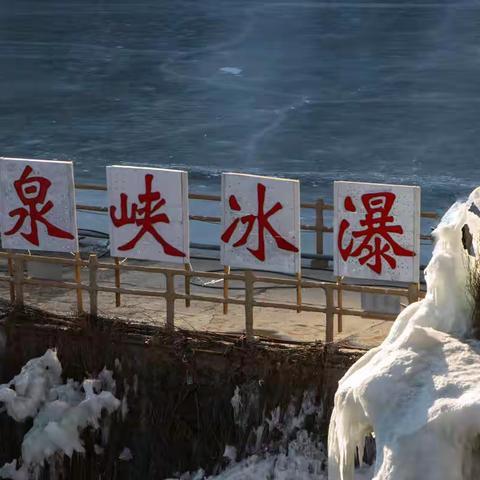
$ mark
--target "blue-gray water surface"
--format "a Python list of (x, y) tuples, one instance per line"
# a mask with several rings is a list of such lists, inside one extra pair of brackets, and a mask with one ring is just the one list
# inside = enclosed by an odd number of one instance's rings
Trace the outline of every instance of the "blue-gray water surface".
[(237, 171), (300, 178), (305, 201), (321, 196), (332, 200), (332, 180), (353, 180), (421, 185), (423, 209), (440, 211), (478, 185), (477, 158), (480, 148), (480, 2), (350, 2), (238, 0), (61, 0), (0, 0), (0, 156), (69, 159), (74, 161), (77, 180), (103, 183), (107, 164), (148, 164), (189, 169), (191, 191), (219, 192), (221, 171)]

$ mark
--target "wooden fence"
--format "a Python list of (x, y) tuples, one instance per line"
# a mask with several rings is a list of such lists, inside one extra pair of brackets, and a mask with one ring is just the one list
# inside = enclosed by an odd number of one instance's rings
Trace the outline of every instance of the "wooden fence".
[[(333, 205), (326, 203), (323, 199), (319, 198), (314, 202), (305, 202), (301, 203), (301, 209), (314, 210), (315, 219), (314, 224), (301, 224), (301, 230), (304, 231), (314, 232), (316, 237), (315, 244), (315, 253), (320, 256), (325, 253), (324, 246), (324, 235), (333, 233), (333, 226), (326, 225), (325, 220), (325, 211), (333, 211)], [(197, 200), (219, 202), (222, 200), (220, 195), (205, 194), (189, 193), (189, 200)], [(218, 216), (190, 215), (190, 220), (211, 223), (220, 223), (222, 218)], [(94, 184), (77, 184), (76, 188), (80, 190), (107, 191), (106, 185)], [(82, 204), (77, 204), (77, 209), (85, 211), (102, 212), (107, 213), (107, 207)], [(437, 220), (441, 217), (435, 212), (421, 212), (422, 219)], [(431, 235), (421, 234), (421, 240), (431, 240)]]
[[(175, 302), (182, 299), (188, 308), (192, 301), (207, 302), (224, 305), (224, 313), (228, 313), (228, 305), (240, 305), (244, 307), (245, 315), (245, 335), (248, 340), (254, 339), (254, 308), (273, 308), (317, 313), (325, 315), (326, 332), (325, 342), (333, 342), (335, 333), (335, 317), (337, 321), (337, 331), (342, 332), (342, 319), (344, 315), (358, 316), (393, 321), (396, 315), (381, 314), (343, 306), (343, 292), (352, 292), (400, 296), (406, 297), (409, 303), (417, 301), (420, 295), (418, 284), (412, 284), (405, 288), (391, 288), (344, 284), (340, 282), (335, 283), (297, 278), (287, 278), (262, 276), (249, 270), (241, 273), (194, 271), (189, 268), (184, 269), (155, 266), (131, 265), (125, 263), (100, 261), (95, 254), (90, 254), (87, 261), (78, 254), (73, 258), (50, 257), (9, 252), (0, 252), (0, 259), (6, 260), (8, 266), (7, 275), (0, 275), (0, 282), (8, 282), (10, 292), (10, 301), (21, 308), (24, 304), (24, 290), (26, 286), (33, 285), (71, 290), (76, 292), (77, 309), (80, 314), (84, 314), (84, 292), (88, 300), (88, 315), (94, 319), (98, 314), (98, 297), (100, 292), (115, 294), (116, 306), (120, 305), (122, 295), (131, 295), (164, 298), (166, 303), (165, 316), (165, 324), (168, 329), (175, 329)], [(28, 262), (63, 265), (72, 268), (74, 275), (72, 281), (48, 280), (26, 276), (26, 266)], [(164, 275), (166, 288), (157, 290), (146, 290), (135, 288), (126, 288), (121, 286), (121, 273), (129, 271)], [(255, 284), (265, 284), (289, 286), (297, 290), (296, 303), (264, 301), (255, 299)], [(190, 284), (192, 277), (224, 281), (223, 297), (191, 293)], [(321, 305), (305, 304), (302, 300), (302, 289), (313, 288), (324, 290), (325, 302)], [(244, 283), (244, 298), (234, 298), (229, 296), (229, 285), (232, 280)], [(98, 283), (98, 272), (102, 270), (114, 270), (114, 282), (111, 286)], [(184, 279), (182, 291), (178, 291), (175, 281), (176, 276)], [(88, 270), (87, 282), (82, 280), (82, 270)]]

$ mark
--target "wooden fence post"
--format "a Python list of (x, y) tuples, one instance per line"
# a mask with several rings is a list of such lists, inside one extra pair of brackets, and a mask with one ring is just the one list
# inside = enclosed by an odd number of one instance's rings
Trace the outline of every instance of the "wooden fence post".
[(97, 280), (97, 276), (98, 262), (96, 254), (89, 254), (89, 285), (90, 307), (90, 316), (94, 318), (98, 316), (98, 297)]
[(254, 336), (253, 323), (253, 315), (254, 290), (255, 276), (253, 272), (249, 270), (246, 270), (244, 275), (245, 277), (245, 328), (246, 336), (247, 340), (253, 340)]
[(75, 274), (75, 281), (79, 287), (78, 287), (76, 291), (77, 303), (77, 312), (80, 316), (84, 313), (83, 304), (83, 293), (81, 287), (81, 259), (80, 252), (75, 252), (75, 259), (76, 261), (74, 270)]
[(223, 313), (225, 316), (228, 312), (229, 305), (230, 304), (226, 303), (229, 297), (229, 280), (228, 275), (230, 275), (230, 271), (231, 271), (229, 266), (224, 266), (224, 270), (223, 289), (223, 295), (225, 302), (223, 305)]
[(316, 255), (323, 255), (324, 251), (324, 239), (323, 235), (324, 223), (324, 200), (320, 198), (321, 199), (317, 199), (315, 209), (315, 216), (316, 238)]
[(10, 303), (13, 304), (15, 303), (15, 294), (14, 273), (14, 269), (12, 257), (12, 253), (8, 251), (8, 258), (7, 262), (8, 268), (8, 273), (10, 278), (9, 283)]
[(301, 313), (302, 309), (302, 275), (299, 271), (296, 275), (297, 282), (296, 289), (296, 293), (297, 313)]
[(25, 262), (24, 260), (18, 257), (14, 257), (14, 276), (15, 298), (15, 306), (20, 307), (24, 307), (24, 291), (23, 287)]
[[(190, 263), (185, 263), (185, 269), (186, 273), (184, 279), (185, 295), (190, 295), (191, 293), (191, 284), (190, 279), (191, 281), (191, 276), (190, 274), (192, 270)], [(185, 305), (187, 308), (191, 306), (191, 302), (190, 298), (186, 298), (185, 301)]]
[(410, 283), (408, 289), (408, 300), (409, 304), (417, 302), (419, 298), (419, 284), (417, 283)]
[[(118, 257), (114, 257), (115, 268), (114, 272), (115, 280), (115, 288), (120, 288), (121, 286), (121, 277), (120, 264), (120, 260)], [(120, 292), (116, 292), (115, 295), (115, 306), (120, 308), (121, 304), (121, 296)]]
[(166, 326), (167, 330), (172, 331), (174, 330), (174, 321), (175, 299), (175, 288), (174, 281), (175, 279), (173, 273), (169, 272), (165, 272), (166, 282)]
[(334, 338), (334, 295), (333, 288), (329, 287), (325, 287), (326, 305), (326, 343), (333, 342)]
[(342, 333), (343, 329), (343, 317), (342, 313), (343, 305), (343, 292), (342, 287), (343, 277), (339, 276), (337, 278), (337, 301), (338, 309), (339, 309), (337, 317), (338, 327), (337, 329), (339, 333)]

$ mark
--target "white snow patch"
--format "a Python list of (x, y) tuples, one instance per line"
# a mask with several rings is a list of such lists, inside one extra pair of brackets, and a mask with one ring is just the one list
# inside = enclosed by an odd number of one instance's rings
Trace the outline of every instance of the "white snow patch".
[(350, 480), (354, 478), (354, 455), (356, 446), (362, 452), (366, 434), (374, 432), (377, 455), (373, 476), (374, 480), (477, 480), (480, 476), (480, 342), (470, 340), (472, 327), (472, 303), (467, 287), (469, 271), (476, 258), (467, 254), (462, 244), (462, 227), (467, 224), (477, 247), (480, 237), (480, 218), (473, 212), (480, 204), (480, 189), (476, 189), (470, 196), (466, 203), (455, 203), (445, 215), (434, 233), (436, 243), (432, 257), (426, 271), (427, 294), (425, 299), (409, 306), (398, 316), (387, 339), (377, 348), (370, 351), (350, 368), (339, 384), (329, 430), (329, 480)]
[(104, 448), (97, 444), (95, 444), (94, 447), (94, 451), (96, 455), (102, 455), (104, 452)]
[(133, 455), (128, 447), (124, 447), (118, 458), (123, 461), (130, 461), (133, 459)]
[(22, 466), (17, 470), (17, 461), (5, 464), (0, 470), (0, 478), (10, 478), (16, 480), (22, 480), (28, 477), (29, 472), (43, 465), (44, 461), (59, 453), (70, 456), (75, 452), (83, 452), (84, 448), (80, 436), (81, 431), (88, 426), (98, 429), (102, 411), (111, 413), (119, 407), (120, 403), (111, 392), (102, 389), (106, 386), (111, 388), (114, 383), (110, 373), (105, 369), (96, 380), (86, 380), (81, 384), (70, 379), (65, 384), (61, 383), (62, 367), (54, 350), (48, 350), (43, 356), (29, 361), (12, 381), (0, 387), (0, 400), (4, 405), (8, 414), (17, 421), (22, 421), (29, 417), (33, 417), (33, 426), (26, 434), (22, 443)]
[(121, 373), (122, 369), (122, 365), (120, 360), (117, 357), (114, 362), (115, 370), (120, 373)]
[(130, 387), (126, 380), (124, 380), (124, 394), (122, 398), (121, 405), (121, 412), (122, 420), (125, 421), (127, 415), (129, 410), (128, 405), (128, 394), (130, 390)]
[(241, 421), (240, 418), (240, 414), (242, 403), (240, 394), (240, 390), (239, 386), (236, 386), (233, 397), (232, 396), (231, 403), (234, 413), (235, 424), (239, 425)]
[(40, 406), (47, 401), (47, 395), (51, 389), (56, 387), (60, 384), (62, 369), (57, 357), (56, 352), (52, 350), (48, 350), (43, 356), (37, 359), (30, 360), (22, 369), (20, 374), (14, 377), (8, 384), (0, 386), (0, 400), (6, 408), (8, 415), (17, 421), (22, 421), (29, 417), (35, 416)]
[(225, 448), (223, 455), (225, 458), (229, 459), (230, 463), (235, 462), (236, 460), (237, 455), (237, 451), (235, 447), (234, 446), (226, 445)]

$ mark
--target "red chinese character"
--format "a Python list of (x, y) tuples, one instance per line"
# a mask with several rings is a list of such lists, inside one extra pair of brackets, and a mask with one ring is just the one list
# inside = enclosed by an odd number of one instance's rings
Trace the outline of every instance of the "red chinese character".
[(129, 241), (117, 249), (124, 251), (133, 249), (148, 232), (156, 241), (161, 244), (165, 253), (170, 256), (185, 257), (185, 254), (167, 242), (159, 233), (155, 228), (155, 224), (160, 223), (170, 224), (170, 220), (167, 214), (163, 213), (156, 213), (166, 204), (166, 200), (161, 195), (159, 191), (153, 192), (152, 189), (153, 174), (145, 174), (145, 193), (138, 195), (138, 199), (141, 206), (140, 209), (137, 203), (132, 203), (131, 208), (131, 214), (128, 213), (128, 197), (125, 193), (121, 193), (120, 198), (120, 217), (116, 218), (116, 206), (110, 206), (110, 216), (114, 226), (118, 228), (125, 225), (134, 224), (141, 227), (136, 235)]
[[(5, 235), (12, 235), (18, 232), (23, 226), (28, 217), (30, 220), (30, 233), (20, 233), (24, 238), (35, 246), (39, 246), (38, 226), (38, 222), (42, 223), (45, 227), (49, 236), (65, 239), (75, 239), (72, 234), (57, 227), (50, 223), (44, 216), (54, 207), (54, 203), (50, 199), (45, 203), (47, 193), (51, 185), (51, 181), (46, 178), (39, 176), (30, 176), (33, 170), (30, 166), (26, 166), (20, 178), (14, 182), (14, 187), (18, 197), (22, 203), (27, 208), (21, 207), (9, 212), (10, 217), (18, 216), (19, 217), (16, 223)], [(39, 209), (37, 208), (41, 205), (44, 205)]]
[[(360, 220), (359, 225), (366, 228), (352, 232), (350, 241), (346, 247), (343, 246), (343, 239), (350, 224), (345, 218), (340, 222), (337, 244), (343, 260), (347, 261), (349, 257), (357, 257), (360, 264), (365, 265), (379, 275), (382, 271), (382, 261), (385, 260), (392, 269), (396, 269), (397, 263), (394, 257), (387, 252), (392, 251), (396, 256), (411, 257), (416, 256), (415, 252), (406, 249), (400, 245), (392, 238), (391, 234), (403, 234), (403, 228), (399, 225), (393, 225), (394, 217), (390, 213), (396, 198), (392, 192), (380, 192), (378, 193), (365, 194), (361, 197), (366, 213), (364, 219)], [(344, 206), (347, 211), (356, 212), (356, 208), (350, 196), (346, 196)], [(361, 239), (355, 247), (353, 239)]]
[[(258, 206), (256, 215), (250, 214), (236, 218), (224, 232), (221, 237), (223, 242), (228, 243), (231, 239), (238, 226), (239, 222), (246, 226), (245, 230), (240, 239), (233, 244), (233, 247), (239, 247), (246, 244), (256, 222), (258, 226), (258, 247), (254, 249), (247, 247), (247, 250), (260, 261), (265, 261), (265, 230), (271, 235), (280, 249), (292, 252), (299, 252), (298, 248), (289, 242), (276, 231), (271, 224), (269, 218), (284, 208), (280, 202), (276, 202), (267, 212), (264, 211), (265, 207), (265, 198), (266, 188), (262, 183), (257, 183), (257, 192)], [(229, 196), (229, 205), (232, 210), (237, 211), (241, 211), (241, 207), (234, 195)]]

